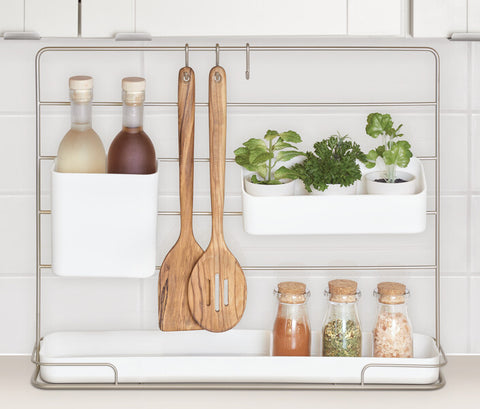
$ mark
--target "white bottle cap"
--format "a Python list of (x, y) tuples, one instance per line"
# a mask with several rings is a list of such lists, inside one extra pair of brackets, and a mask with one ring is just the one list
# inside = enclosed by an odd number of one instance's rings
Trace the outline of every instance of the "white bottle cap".
[(89, 76), (74, 76), (69, 79), (70, 96), (71, 100), (78, 102), (87, 102), (91, 101), (92, 97), (93, 82), (93, 78)]
[(135, 105), (143, 103), (145, 98), (145, 94), (146, 82), (144, 78), (138, 77), (127, 77), (122, 79), (123, 99), (125, 103)]

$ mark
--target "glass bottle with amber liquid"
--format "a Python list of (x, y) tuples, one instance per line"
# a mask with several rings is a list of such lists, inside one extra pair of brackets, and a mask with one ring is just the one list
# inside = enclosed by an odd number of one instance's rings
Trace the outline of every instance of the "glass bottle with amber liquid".
[(74, 76), (69, 79), (70, 96), (71, 104), (71, 128), (64, 137), (61, 142), (58, 150), (56, 162), (56, 171), (67, 173), (105, 173), (106, 169), (106, 156), (104, 147), (101, 140), (97, 134), (92, 128), (92, 111), (93, 79), (89, 76)]
[(138, 77), (127, 77), (122, 80), (123, 118), (123, 128), (118, 134), (112, 142), (108, 154), (108, 173), (133, 174), (148, 174), (155, 173), (157, 168), (156, 157), (154, 146), (151, 140), (143, 130), (143, 105), (145, 97), (145, 79)]

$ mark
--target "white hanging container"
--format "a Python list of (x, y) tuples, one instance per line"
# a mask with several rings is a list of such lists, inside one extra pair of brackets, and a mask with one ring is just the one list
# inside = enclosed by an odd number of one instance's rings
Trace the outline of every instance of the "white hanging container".
[(60, 173), (55, 171), (55, 164), (52, 170), (52, 267), (54, 274), (62, 276), (95, 277), (147, 277), (155, 274), (158, 198), (158, 163), (157, 172), (145, 175), (119, 174)]
[(247, 193), (243, 184), (244, 173), (242, 176), (242, 195), (244, 228), (247, 233), (255, 235), (297, 235), (320, 234), (396, 234), (419, 233), (424, 231), (426, 227), (427, 195), (424, 169), (421, 161), (416, 158), (412, 158), (409, 165), (404, 170), (416, 176), (414, 194), (384, 195), (366, 194), (365, 183), (365, 174), (377, 170), (382, 170), (378, 166), (370, 170), (361, 165), (363, 177), (357, 184), (357, 195), (315, 195), (307, 194), (301, 181), (296, 180), (296, 194), (291, 196), (263, 197), (253, 196)]

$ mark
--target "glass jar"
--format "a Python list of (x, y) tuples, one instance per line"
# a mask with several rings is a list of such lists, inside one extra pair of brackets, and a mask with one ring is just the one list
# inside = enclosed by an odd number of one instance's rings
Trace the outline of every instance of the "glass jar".
[(295, 282), (280, 282), (274, 292), (278, 302), (277, 315), (274, 323), (273, 332), (273, 348), (272, 355), (277, 356), (310, 356), (311, 333), (307, 307), (307, 303), (310, 293), (306, 288), (305, 283)]
[(328, 298), (328, 309), (323, 323), (322, 332), (323, 356), (348, 357), (357, 357), (361, 356), (362, 350), (362, 335), (357, 305), (361, 293), (357, 289), (357, 282), (350, 280), (337, 279), (339, 280), (333, 280), (328, 283), (329, 289), (325, 290), (325, 294)]
[(413, 357), (413, 350), (412, 329), (407, 310), (407, 300), (409, 293), (404, 284), (392, 282), (383, 282), (378, 284), (374, 294), (377, 298), (377, 321), (373, 332), (374, 340), (374, 357), (397, 358), (409, 358)]

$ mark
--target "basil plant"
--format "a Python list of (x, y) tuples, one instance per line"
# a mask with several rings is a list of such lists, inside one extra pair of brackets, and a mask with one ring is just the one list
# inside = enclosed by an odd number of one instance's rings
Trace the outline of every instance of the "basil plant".
[(298, 149), (294, 144), (303, 142), (299, 134), (291, 130), (280, 133), (274, 130), (268, 130), (263, 139), (258, 139), (252, 138), (242, 144), (244, 145), (234, 151), (236, 163), (250, 171), (255, 172), (251, 177), (251, 183), (270, 185), (281, 184), (283, 179), (295, 179), (295, 176), (290, 169), (284, 166), (276, 167), (283, 162), (287, 162), (295, 157), (306, 155), (302, 152), (298, 151)]
[(372, 149), (367, 155), (367, 160), (365, 164), (367, 168), (371, 168), (375, 167), (377, 158), (380, 157), (383, 159), (386, 168), (384, 178), (387, 183), (395, 183), (397, 167), (404, 168), (408, 165), (413, 154), (410, 149), (411, 147), (410, 142), (399, 139), (404, 135), (399, 132), (403, 124), (400, 124), (396, 129), (393, 125), (393, 121), (390, 114), (370, 113), (367, 118), (366, 133), (374, 138), (382, 137), (382, 144), (375, 149)]

